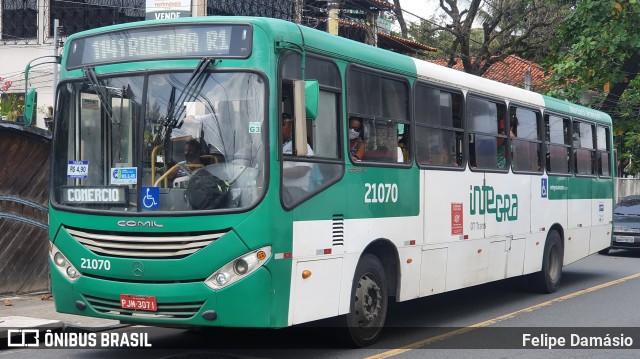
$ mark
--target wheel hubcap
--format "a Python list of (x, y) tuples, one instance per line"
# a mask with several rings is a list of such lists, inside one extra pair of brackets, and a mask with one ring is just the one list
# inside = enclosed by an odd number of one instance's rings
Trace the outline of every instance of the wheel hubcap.
[(361, 277), (356, 288), (355, 305), (356, 316), (359, 326), (366, 327), (372, 325), (379, 317), (382, 304), (382, 299), (381, 290), (377, 283), (367, 274)]

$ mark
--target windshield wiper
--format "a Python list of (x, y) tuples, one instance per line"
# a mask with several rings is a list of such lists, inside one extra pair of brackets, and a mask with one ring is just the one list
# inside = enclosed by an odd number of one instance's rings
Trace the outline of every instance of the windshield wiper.
[(180, 128), (182, 124), (179, 120), (186, 109), (183, 106), (184, 103), (197, 97), (198, 91), (198, 86), (202, 81), (206, 75), (205, 71), (214, 59), (209, 57), (203, 57), (200, 61), (192, 73), (179, 96), (178, 99), (175, 99), (175, 87), (172, 87), (171, 97), (168, 105), (167, 112), (164, 123), (163, 124), (168, 131), (174, 128)]
[(94, 89), (100, 100), (101, 105), (107, 116), (112, 123), (116, 124), (120, 124), (120, 120), (114, 119), (110, 104), (109, 105), (107, 94), (104, 92), (105, 86), (100, 85), (97, 76), (93, 67), (84, 67), (83, 71), (86, 78), (90, 84)]

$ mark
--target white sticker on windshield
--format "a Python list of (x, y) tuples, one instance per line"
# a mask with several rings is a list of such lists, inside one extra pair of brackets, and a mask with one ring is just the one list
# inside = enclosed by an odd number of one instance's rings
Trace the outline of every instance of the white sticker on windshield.
[(81, 160), (82, 161), (68, 161), (67, 172), (67, 178), (79, 178), (84, 179), (88, 178), (88, 169), (89, 161), (85, 161)]
[(249, 133), (254, 134), (260, 134), (261, 132), (261, 122), (249, 122)]
[(120, 167), (118, 168), (111, 168), (111, 180), (110, 184), (115, 185), (137, 184), (137, 167)]

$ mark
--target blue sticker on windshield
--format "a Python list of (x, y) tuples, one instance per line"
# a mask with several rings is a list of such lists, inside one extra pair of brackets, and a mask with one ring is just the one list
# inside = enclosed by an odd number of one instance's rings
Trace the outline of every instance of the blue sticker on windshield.
[(159, 209), (159, 197), (160, 191), (159, 187), (142, 187), (141, 200), (142, 205), (143, 209), (154, 210)]

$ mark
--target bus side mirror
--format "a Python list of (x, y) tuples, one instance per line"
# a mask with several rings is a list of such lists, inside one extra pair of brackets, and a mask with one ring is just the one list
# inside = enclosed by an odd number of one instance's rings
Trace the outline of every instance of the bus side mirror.
[(37, 89), (30, 89), (27, 93), (25, 100), (25, 104), (24, 109), (25, 109), (24, 116), (24, 123), (27, 128), (30, 124), (36, 121), (37, 97)]
[(307, 156), (307, 137), (306, 114), (306, 81), (300, 80), (295, 80), (293, 84), (294, 108), (294, 146), (295, 144), (294, 155), (302, 157)]
[(305, 80), (305, 94), (306, 116), (307, 119), (315, 120), (318, 114), (319, 100), (319, 84), (317, 80)]

